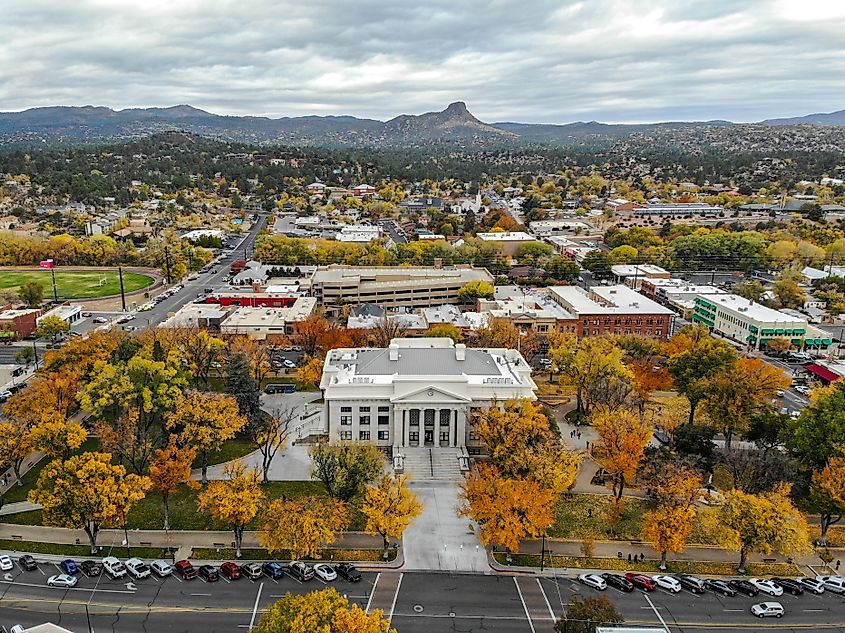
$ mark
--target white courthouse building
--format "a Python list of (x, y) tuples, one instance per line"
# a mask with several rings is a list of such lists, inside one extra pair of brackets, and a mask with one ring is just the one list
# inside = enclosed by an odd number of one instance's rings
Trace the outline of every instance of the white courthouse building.
[(331, 441), (347, 440), (368, 441), (394, 455), (403, 447), (444, 447), (465, 448), (470, 454), (479, 452), (480, 445), (469, 423), (475, 410), (487, 408), (493, 403), (516, 399), (535, 399), (536, 385), (532, 379), (530, 366), (517, 350), (500, 348), (491, 349), (469, 348), (448, 338), (394, 338), (388, 348), (349, 348), (331, 350), (326, 358), (320, 386), (324, 394), (324, 426)]

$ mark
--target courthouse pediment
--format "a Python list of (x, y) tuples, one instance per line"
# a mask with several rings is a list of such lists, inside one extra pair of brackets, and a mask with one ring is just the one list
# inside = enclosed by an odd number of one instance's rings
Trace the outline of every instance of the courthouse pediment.
[(463, 402), (468, 403), (472, 400), (465, 396), (447, 390), (439, 386), (430, 385), (414, 389), (407, 393), (395, 396), (390, 401), (395, 404), (408, 403), (420, 404), (421, 403), (446, 403)]

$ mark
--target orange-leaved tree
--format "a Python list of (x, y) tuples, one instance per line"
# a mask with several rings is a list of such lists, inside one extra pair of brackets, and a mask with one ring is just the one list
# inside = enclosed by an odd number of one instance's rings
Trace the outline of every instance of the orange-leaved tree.
[(247, 468), (241, 461), (227, 463), (224, 471), (225, 479), (210, 482), (198, 497), (198, 509), (209, 512), (213, 518), (229, 525), (234, 533), (236, 556), (240, 558), (244, 531), (247, 525), (256, 515), (265, 497), (260, 484), (260, 476), (256, 470)]
[(172, 435), (167, 445), (154, 453), (149, 466), (149, 476), (151, 480), (153, 489), (157, 490), (161, 496), (163, 507), (163, 529), (170, 530), (169, 513), (169, 504), (170, 496), (178, 491), (182, 484), (193, 486), (197, 485), (191, 478), (192, 464), (196, 455), (196, 450), (192, 447), (180, 447)]
[(611, 477), (614, 494), (617, 500), (621, 500), (626, 482), (634, 477), (645, 455), (645, 450), (652, 436), (652, 430), (646, 421), (640, 416), (628, 410), (623, 409), (614, 411), (597, 411), (592, 418), (593, 426), (598, 436), (591, 449), (592, 456), (600, 466), (606, 470)]
[(319, 558), (321, 548), (332, 544), (336, 539), (336, 533), (344, 530), (348, 527), (349, 521), (345, 503), (334, 499), (313, 497), (313, 496), (288, 501), (277, 499), (271, 502), (261, 514), (259, 538), (262, 545), (272, 554), (286, 550), (290, 559), (311, 558)]

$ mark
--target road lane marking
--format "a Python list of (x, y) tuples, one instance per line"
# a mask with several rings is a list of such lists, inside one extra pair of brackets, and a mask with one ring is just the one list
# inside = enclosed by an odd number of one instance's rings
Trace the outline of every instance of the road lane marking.
[(396, 589), (395, 591), (388, 618), (389, 623), (392, 619), (395, 607), (398, 597), (402, 581), (404, 574), (400, 573)]
[(190, 596), (197, 597), (209, 597), (213, 594), (207, 593), (191, 593)]
[(549, 600), (543, 588), (539, 576), (536, 580), (541, 593), (545, 601), (549, 611), (552, 621), (555, 621), (556, 619), (555, 615)]
[(263, 587), (263, 581), (259, 586), (256, 597), (249, 626), (248, 630), (251, 631), (254, 625), (258, 609), (259, 602)]
[(746, 610), (742, 609), (723, 609), (723, 612), (743, 612)]
[(370, 608), (373, 596), (375, 592), (380, 576), (380, 572), (377, 574), (373, 584), (372, 590), (370, 592), (365, 611), (370, 614)]
[[(102, 593), (134, 594), (135, 591), (126, 590), (87, 588), (81, 587), (69, 587), (65, 588), (59, 588), (69, 591), (84, 591)], [(43, 588), (56, 589), (45, 584), (45, 585), (29, 583), (0, 580), (0, 583), (5, 584), (14, 585), (18, 587), (26, 587)]]
[(536, 633), (526, 604), (523, 598), (521, 590), (517, 581), (517, 579), (514, 575), (513, 579), (519, 598), (524, 610), (526, 619), (527, 619), (531, 632), (532, 633)]
[(648, 594), (644, 593), (643, 595), (653, 610), (663, 627), (666, 633), (671, 633), (663, 618), (656, 607), (655, 607)]

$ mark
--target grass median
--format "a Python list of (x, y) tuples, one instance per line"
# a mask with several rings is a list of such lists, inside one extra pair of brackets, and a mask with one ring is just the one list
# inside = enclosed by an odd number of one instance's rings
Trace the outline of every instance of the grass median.
[[(391, 547), (388, 551), (388, 559), (383, 559), (383, 549), (342, 549), (326, 548), (321, 551), (321, 555), (316, 559), (305, 559), (311, 562), (340, 562), (344, 561), (361, 562), (390, 562), (396, 559), (397, 550)], [(191, 560), (235, 560), (235, 550), (231, 548), (194, 548), (191, 555)], [(265, 549), (255, 548), (242, 548), (240, 561), (247, 561), (290, 560), (289, 552), (285, 551), (277, 552), (271, 555)]]
[[(128, 553), (125, 546), (111, 544), (107, 545), (99, 544), (99, 553), (92, 555), (88, 545), (59, 544), (11, 539), (0, 539), (0, 551), (6, 551), (18, 554), (28, 553), (35, 554), (42, 554), (73, 557), (81, 559), (104, 557), (113, 553), (118, 556), (123, 557)], [(133, 556), (146, 559), (169, 558), (163, 548), (145, 547), (130, 547), (129, 552), (131, 558)]]

